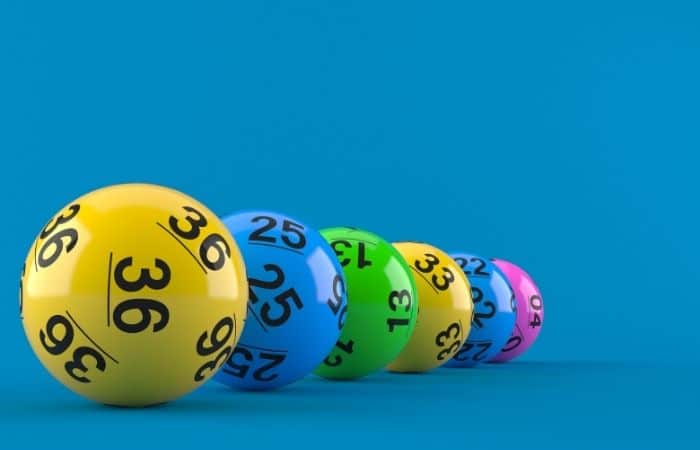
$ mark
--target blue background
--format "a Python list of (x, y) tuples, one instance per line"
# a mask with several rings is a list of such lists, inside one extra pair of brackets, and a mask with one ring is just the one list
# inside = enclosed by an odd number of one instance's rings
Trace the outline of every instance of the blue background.
[[(3, 343), (0, 417), (3, 437), (75, 447), (81, 442), (126, 448), (137, 443), (261, 445), (300, 441), (316, 447), (380, 442), (419, 446), (426, 441), (469, 447), (648, 446), (670, 440), (679, 447), (697, 445), (692, 416), (700, 399), (697, 321), (697, 216), (700, 83), (700, 11), (690, 2), (478, 2), (281, 2), (44, 2), (4, 0), (0, 5), (0, 147), (2, 151), (3, 235), (1, 338)], [(85, 192), (110, 183), (142, 180), (169, 185), (197, 197), (222, 216), (238, 209), (278, 209), (315, 226), (358, 225), (393, 240), (418, 238), (445, 248), (507, 258), (525, 267), (539, 283), (545, 300), (546, 322), (537, 344), (516, 364), (456, 372), (443, 369), (424, 376), (378, 376), (356, 383), (330, 383), (312, 378), (276, 393), (245, 394), (225, 392), (214, 384), (166, 407), (137, 411), (107, 409), (73, 396), (50, 378), (31, 353), (16, 314), (20, 263), (40, 227), (65, 203)]]

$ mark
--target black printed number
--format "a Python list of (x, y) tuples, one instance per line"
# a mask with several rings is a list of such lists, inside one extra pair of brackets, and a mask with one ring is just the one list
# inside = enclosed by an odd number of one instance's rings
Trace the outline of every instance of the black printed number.
[[(137, 333), (146, 330), (151, 324), (152, 316), (152, 312), (158, 313), (159, 317), (153, 325), (152, 331), (157, 332), (165, 328), (169, 320), (169, 310), (164, 304), (156, 300), (148, 299), (135, 298), (121, 302), (114, 310), (113, 317), (115, 325), (121, 330), (128, 333)], [(131, 311), (137, 311), (141, 315), (139, 320), (134, 323), (130, 323), (125, 320), (124, 315)]]
[[(46, 331), (40, 329), (39, 336), (41, 344), (48, 353), (55, 356), (61, 355), (67, 351), (73, 342), (75, 334), (73, 326), (69, 320), (64, 316), (60, 315), (53, 315), (48, 320), (46, 326)], [(65, 372), (75, 380), (82, 383), (92, 382), (86, 375), (90, 368), (85, 363), (85, 359), (88, 357), (94, 361), (94, 368), (99, 371), (104, 372), (106, 368), (106, 361), (102, 355), (96, 350), (90, 347), (84, 346), (79, 346), (73, 351), (71, 360), (67, 361), (64, 365)]]
[(170, 228), (179, 236), (184, 239), (190, 240), (195, 239), (200, 236), (201, 228), (208, 226), (208, 222), (204, 216), (197, 210), (193, 207), (189, 206), (183, 206), (182, 208), (189, 213), (194, 215), (194, 218), (188, 214), (183, 220), (189, 224), (189, 229), (183, 229), (180, 225), (180, 219), (174, 216), (170, 216), (169, 221)]
[(69, 253), (75, 247), (78, 242), (78, 233), (76, 229), (72, 228), (66, 228), (56, 232), (55, 231), (59, 226), (64, 225), (71, 221), (77, 215), (80, 210), (80, 204), (73, 204), (68, 207), (69, 213), (66, 215), (61, 214), (47, 224), (40, 234), (40, 239), (46, 239), (38, 253), (37, 258), (37, 265), (43, 268), (51, 266), (60, 256), (65, 248), (65, 253)]
[[(484, 270), (488, 264), (483, 259), (476, 257), (472, 257), (468, 259), (463, 257), (458, 257), (454, 259), (459, 264), (466, 276), (483, 276), (488, 277), (489, 273)], [(475, 265), (473, 272), (469, 269), (473, 265)]]
[[(224, 346), (235, 331), (235, 323), (233, 319), (229, 317), (225, 317), (218, 322), (210, 332), (206, 331), (201, 334), (196, 344), (196, 351), (199, 356), (209, 356), (219, 351), (215, 358), (206, 362), (195, 372), (194, 381), (199, 382), (204, 380), (206, 371), (213, 372), (218, 367), (225, 362), (232, 352), (232, 346)], [(223, 334), (223, 338), (219, 336)]]
[(515, 349), (516, 348), (522, 343), (522, 339), (521, 337), (516, 335), (517, 336), (511, 336), (501, 351), (504, 352), (508, 352)]
[[(462, 341), (459, 338), (461, 334), (461, 328), (458, 322), (454, 322), (449, 325), (447, 329), (438, 333), (435, 340), (435, 344), (443, 350), (438, 351), (437, 358), (439, 360), (444, 360), (451, 354), (459, 349)], [(452, 342), (447, 348), (446, 345), (451, 339)]]
[[(147, 298), (132, 298), (119, 303), (114, 309), (112, 318), (117, 328), (127, 333), (137, 333), (148, 329), (153, 319), (153, 312), (158, 313), (158, 320), (153, 323), (152, 331), (157, 332), (165, 328), (169, 321), (170, 314), (166, 305), (159, 301)], [(133, 265), (133, 257), (125, 257), (115, 265), (114, 274), (114, 280), (118, 287), (126, 292), (136, 292), (146, 288), (154, 290), (161, 290), (168, 286), (171, 278), (171, 271), (167, 263), (163, 259), (155, 258), (154, 264), (161, 276), (154, 279), (149, 268), (142, 268), (136, 280), (128, 280), (125, 276), (125, 271)], [(133, 316), (137, 312), (140, 316), (136, 322), (127, 320), (129, 316)]]
[[(354, 341), (349, 339), (346, 343), (339, 340), (336, 344), (336, 347), (342, 352), (349, 355), (353, 353), (354, 349)], [(344, 361), (341, 355), (335, 354), (332, 359), (330, 355), (324, 360), (324, 364), (330, 367), (335, 367), (340, 365)]]
[[(73, 341), (74, 335), (74, 331), (73, 327), (67, 318), (61, 315), (53, 315), (48, 319), (45, 332), (41, 329), (39, 335), (40, 341), (47, 352), (53, 355), (59, 355), (65, 352), (70, 346)], [(57, 337), (57, 326), (61, 333), (62, 337)]]
[[(219, 270), (224, 267), (227, 258), (230, 258), (231, 252), (228, 242), (218, 233), (211, 233), (204, 238), (201, 243), (199, 249), (199, 258), (204, 266), (213, 271)], [(188, 213), (184, 218), (178, 218), (170, 215), (169, 222), (170, 229), (179, 237), (188, 240), (193, 240), (199, 238), (203, 228), (208, 227), (208, 222), (205, 216), (195, 208), (190, 206), (181, 207)], [(188, 225), (181, 225), (182, 221)]]
[(261, 351), (257, 354), (257, 358), (249, 349), (239, 345), (228, 360), (222, 370), (225, 373), (240, 378), (245, 378), (248, 374), (255, 361), (265, 362), (252, 372), (253, 379), (260, 382), (269, 382), (279, 377), (277, 373), (270, 373), (274, 369), (280, 365), (285, 361), (286, 357), (285, 353), (274, 353), (265, 351)]
[(540, 312), (543, 306), (541, 297), (538, 295), (532, 295), (529, 299), (530, 308), (534, 311), (532, 320), (529, 324), (531, 328), (539, 327), (543, 324), (541, 319)]
[(78, 234), (76, 230), (71, 228), (67, 228), (57, 232), (44, 242), (38, 254), (37, 263), (40, 267), (45, 268), (51, 266), (60, 256), (64, 248), (67, 254), (74, 248), (78, 241)]
[[(353, 244), (347, 240), (334, 240), (330, 244), (338, 259), (341, 265), (344, 267), (348, 265), (352, 262), (352, 258), (346, 255), (344, 249), (348, 250), (353, 248)], [(362, 269), (372, 265), (372, 262), (367, 257), (366, 243), (360, 240), (357, 244), (357, 256), (356, 260), (358, 269)]]
[[(306, 245), (306, 238), (304, 232), (304, 226), (298, 223), (285, 219), (282, 223), (282, 228), (281, 241), (288, 247), (296, 250), (303, 249)], [(275, 218), (268, 216), (257, 216), (251, 219), (252, 223), (265, 222), (262, 226), (252, 232), (249, 236), (249, 241), (267, 242), (272, 244), (277, 243), (278, 238), (264, 234), (274, 229), (278, 223)]]
[[(221, 235), (217, 233), (212, 233), (203, 240), (199, 251), (202, 262), (205, 266), (211, 270), (216, 271), (222, 268), (225, 264), (226, 258), (230, 258), (231, 252), (229, 245)], [(212, 248), (215, 254), (215, 259), (210, 258)]]
[(65, 216), (62, 214), (57, 217), (48, 223), (45, 227), (40, 234), (40, 238), (44, 239), (50, 235), (57, 227), (68, 222), (76, 216), (80, 210), (80, 204), (73, 204), (68, 207), (69, 213)]
[[(403, 307), (406, 312), (411, 311), (412, 299), (409, 291), (404, 289), (400, 291), (391, 291), (388, 300), (389, 307), (393, 311), (397, 311), (398, 307)], [(393, 332), (396, 326), (408, 326), (410, 322), (408, 318), (387, 318), (387, 324), (390, 332)]]
[(152, 278), (149, 268), (142, 268), (138, 279), (131, 281), (127, 280), (124, 275), (124, 271), (128, 268), (133, 265), (133, 257), (125, 257), (116, 264), (114, 272), (114, 278), (117, 285), (123, 290), (127, 292), (135, 292), (147, 287), (156, 290), (164, 289), (169, 284), (171, 276), (171, 272), (167, 263), (161, 259), (155, 257), (155, 267), (160, 270), (161, 278)]
[[(416, 259), (414, 262), (414, 267), (419, 271), (426, 274), (434, 272), (440, 263), (440, 259), (435, 255), (431, 253), (424, 253), (425, 259)], [(448, 289), (451, 283), (455, 281), (454, 273), (448, 267), (441, 267), (443, 273), (441, 275), (433, 274), (431, 280), (434, 287), (438, 290), (443, 291)]]
[[(86, 357), (90, 357), (94, 362), (95, 369), (101, 372), (104, 372), (106, 368), (106, 361), (100, 353), (94, 349), (89, 347), (82, 346), (75, 349), (73, 353), (73, 360), (66, 362), (64, 366), (67, 373), (75, 380), (82, 383), (88, 383), (92, 381), (85, 375), (89, 369), (86, 365), (84, 361)], [(80, 371), (83, 375), (76, 374), (76, 371)]]
[(453, 272), (448, 268), (442, 267), (444, 274), (440, 277), (434, 274), (432, 277), (432, 282), (436, 289), (443, 291), (448, 289), (451, 283), (455, 280)]
[[(275, 327), (283, 325), (291, 317), (292, 311), (292, 303), (299, 311), (304, 307), (301, 299), (294, 288), (289, 288), (274, 296), (272, 303), (278, 306), (274, 308), (280, 311), (276, 313), (273, 312), (273, 306), (268, 302), (264, 302), (260, 308), (260, 314), (261, 318), (266, 325)], [(248, 278), (249, 286), (249, 297), (251, 304), (257, 304), (259, 300), (253, 288), (256, 287), (268, 290), (275, 290), (279, 288), (284, 284), (285, 278), (284, 273), (280, 267), (274, 264), (265, 264), (263, 267), (266, 272), (273, 272), (275, 276), (272, 280), (262, 280), (250, 277)]]
[(455, 360), (460, 361), (466, 361), (470, 359), (468, 354), (471, 350), (478, 347), (479, 351), (475, 352), (471, 357), (471, 361), (472, 360), (477, 362), (483, 360), (485, 352), (492, 346), (492, 342), (484, 342), (474, 343), (466, 342), (456, 355), (454, 357)]
[(274, 302), (281, 307), (281, 311), (277, 314), (272, 314), (273, 307), (268, 303), (263, 304), (260, 310), (261, 317), (265, 323), (271, 326), (281, 326), (290, 318), (292, 310), (290, 302), (300, 311), (303, 307), (303, 303), (294, 288), (290, 288), (274, 297)]
[(515, 349), (522, 344), (523, 340), (523, 334), (520, 326), (516, 323), (513, 333), (501, 351), (503, 352), (507, 352), (511, 351)]
[[(483, 324), (482, 319), (488, 319), (494, 316), (496, 312), (496, 306), (491, 300), (487, 300), (482, 303), (484, 296), (483, 291), (479, 288), (472, 285), (471, 289), (475, 312), (472, 321), (475, 326), (479, 328), (483, 328)], [(487, 309), (487, 311), (482, 310), (481, 306)]]
[(338, 317), (338, 330), (343, 328), (347, 312), (347, 304), (343, 304), (343, 299), (345, 291), (345, 288), (342, 276), (340, 274), (336, 274), (333, 279), (332, 294), (332, 298), (327, 299), (327, 304), (331, 310), (332, 314)]
[(425, 253), (425, 259), (423, 260), (416, 259), (414, 265), (416, 269), (423, 273), (428, 273), (432, 272), (435, 266), (440, 263), (439, 259), (436, 255), (429, 253)]

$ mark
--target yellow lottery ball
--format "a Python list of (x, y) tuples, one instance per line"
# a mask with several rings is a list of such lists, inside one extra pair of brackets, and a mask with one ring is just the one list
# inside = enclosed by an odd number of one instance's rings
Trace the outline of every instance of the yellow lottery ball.
[(240, 336), (246, 313), (247, 283), (242, 259), (235, 241), (217, 216), (199, 202), (175, 190), (148, 184), (125, 184), (103, 188), (87, 194), (69, 204), (47, 223), (32, 245), (24, 265), (20, 287), (20, 314), (26, 335), (35, 354), (52, 375), (74, 392), (100, 403), (123, 406), (142, 406), (166, 402), (190, 392), (210, 377), (227, 360)]
[(446, 363), (457, 353), (469, 334), (473, 309), (470, 285), (460, 266), (444, 252), (428, 244), (409, 242), (394, 243), (394, 245), (407, 262), (415, 279), (418, 293), (419, 307), (416, 326), (408, 343), (399, 355), (386, 369), (396, 372), (424, 372)]

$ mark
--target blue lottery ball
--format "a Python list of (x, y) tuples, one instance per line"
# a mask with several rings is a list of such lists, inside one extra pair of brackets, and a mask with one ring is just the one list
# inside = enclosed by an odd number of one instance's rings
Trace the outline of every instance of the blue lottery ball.
[(286, 385), (302, 378), (318, 366), (331, 351), (340, 335), (347, 311), (345, 285), (342, 269), (332, 249), (319, 232), (290, 217), (270, 212), (257, 211), (234, 214), (222, 220), (234, 237), (240, 249), (245, 263), (249, 286), (246, 322), (239, 343), (214, 379), (233, 388), (260, 390), (275, 388)]
[(474, 307), (471, 329), (467, 339), (461, 348), (444, 367), (470, 367), (489, 360), (497, 355), (507, 342), (515, 325), (516, 317), (516, 310), (515, 297), (503, 273), (489, 260), (475, 255), (460, 253), (449, 254), (461, 267), (470, 282)]

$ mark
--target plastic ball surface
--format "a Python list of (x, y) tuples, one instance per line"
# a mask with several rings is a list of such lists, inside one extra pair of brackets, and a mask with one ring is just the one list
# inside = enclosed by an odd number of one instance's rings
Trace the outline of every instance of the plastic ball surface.
[(416, 327), (408, 343), (398, 357), (387, 366), (388, 370), (396, 372), (424, 372), (444, 364), (456, 354), (469, 335), (473, 306), (469, 282), (458, 264), (444, 252), (428, 244), (411, 242), (402, 242), (393, 244), (409, 264), (416, 281), (420, 303)]
[(398, 355), (411, 337), (416, 321), (418, 302), (415, 284), (409, 268), (403, 257), (391, 244), (374, 234), (353, 228), (341, 227), (321, 230), (322, 235), (329, 241), (343, 267), (348, 291), (348, 312), (346, 324), (338, 341), (333, 350), (319, 367), (315, 370), (315, 374), (330, 379), (351, 379), (361, 377), (381, 369)]
[(522, 269), (516, 265), (505, 260), (493, 259), (494, 264), (503, 272), (514, 293), (517, 312), (516, 324), (509, 339), (499, 354), (493, 358), (491, 362), (506, 362), (519, 356), (530, 348), (539, 335), (544, 319), (544, 309), (542, 297), (538, 288), (530, 276)]
[(321, 363), (339, 338), (347, 312), (345, 285), (341, 268), (331, 248), (319, 232), (292, 218), (272, 212), (259, 211), (235, 214), (225, 218), (224, 222), (239, 244), (246, 264), (249, 284), (248, 317), (241, 339), (233, 353), (215, 379), (234, 388), (254, 390), (277, 388), (301, 379)]
[(516, 315), (515, 297), (503, 273), (489, 260), (478, 256), (464, 253), (451, 253), (450, 256), (459, 264), (470, 283), (474, 309), (471, 324), (471, 330), (466, 341), (458, 352), (445, 366), (450, 367), (472, 367), (481, 362), (486, 362), (498, 354), (508, 340), (515, 325)]
[(246, 313), (247, 283), (242, 259), (235, 241), (216, 215), (195, 199), (174, 190), (149, 184), (124, 184), (104, 188), (88, 193), (69, 204), (47, 223), (31, 247), (25, 262), (20, 287), (20, 314), (26, 335), (35, 354), (52, 375), (71, 390), (87, 398), (106, 404), (124, 406), (143, 406), (167, 402), (190, 392), (212, 376), (230, 354), (239, 337)]

